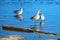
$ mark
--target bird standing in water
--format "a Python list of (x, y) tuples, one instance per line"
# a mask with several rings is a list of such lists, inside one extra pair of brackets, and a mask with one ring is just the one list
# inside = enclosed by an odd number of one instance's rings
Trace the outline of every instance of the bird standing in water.
[(19, 8), (21, 9), (14, 11), (17, 15), (21, 15), (23, 12), (23, 8)]
[(41, 19), (40, 18), (40, 14), (41, 10), (39, 9), (36, 14), (32, 17), (30, 18), (35, 21), (34, 22), (36, 25), (35, 20)]
[(38, 20), (40, 17), (39, 13), (40, 15), (40, 8), (37, 13), (35, 13), (37, 14), (30, 18), (33, 20)]

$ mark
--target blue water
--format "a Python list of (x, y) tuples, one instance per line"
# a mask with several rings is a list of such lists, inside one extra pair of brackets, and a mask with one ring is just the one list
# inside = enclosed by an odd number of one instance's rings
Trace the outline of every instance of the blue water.
[[(30, 18), (34, 15), (35, 15), (39, 8), (41, 9), (41, 11), (45, 16), (44, 24), (45, 22), (43, 29), (40, 31), (47, 32), (60, 34), (60, 1), (58, 0), (51, 0), (47, 1), (49, 0), (42, 1), (44, 0), (39, 1), (41, 0), (28, 0), (30, 1), (26, 0), (27, 1), (23, 0), (0, 0), (0, 37), (8, 35), (15, 35), (15, 34), (24, 36), (26, 39), (27, 40), (46, 40), (51, 39), (58, 40), (56, 39), (60, 38), (60, 36), (56, 36), (54, 37), (41, 34), (40, 37), (42, 38), (38, 38), (36, 34), (37, 33), (28, 33), (20, 32), (10, 31), (2, 30), (2, 24), (5, 24), (15, 26), (22, 26), (24, 28), (31, 28), (32, 26), (30, 25), (34, 25), (34, 20), (33, 22)], [(14, 13), (14, 11), (19, 9), (19, 8), (23, 7), (24, 9), (24, 11), (22, 15), (24, 20), (22, 22), (19, 20), (13, 17), (17, 14)], [(40, 28), (39, 24), (41, 20), (39, 19), (40, 20), (36, 21), (36, 24), (38, 28)]]

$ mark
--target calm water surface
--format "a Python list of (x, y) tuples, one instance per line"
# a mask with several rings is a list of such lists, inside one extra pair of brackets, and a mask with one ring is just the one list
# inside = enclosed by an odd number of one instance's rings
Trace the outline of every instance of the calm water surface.
[[(15, 26), (19, 26), (17, 27), (22, 26), (24, 28), (29, 28), (34, 27), (30, 25), (34, 25), (34, 20), (33, 22), (30, 18), (34, 15), (35, 15), (39, 8), (41, 9), (41, 14), (42, 12), (45, 16), (44, 24), (45, 22), (43, 29), (40, 31), (47, 32), (60, 34), (60, 30), (59, 32), (60, 28), (60, 6), (59, 1), (56, 0), (51, 2), (46, 2), (49, 0), (47, 0), (43, 2), (40, 2), (43, 0), (39, 1), (33, 1), (29, 0), (31, 1), (25, 0), (27, 1), (21, 0), (23, 1), (19, 0), (20, 1), (16, 0), (15, 1), (13, 0), (9, 0), (11, 1), (5, 0), (7, 1), (1, 0), (0, 1), (0, 36), (3, 37), (1, 36), (11, 35), (15, 35), (15, 34), (24, 36), (27, 40), (48, 40), (52, 39), (57, 40), (59, 37), (60, 39), (60, 36), (56, 36), (54, 37), (41, 34), (40, 37), (41, 38), (38, 38), (36, 33), (34, 32), (35, 33), (30, 33), (18, 32), (10, 31), (2, 30), (2, 24), (5, 24)], [(14, 11), (19, 9), (20, 8), (23, 7), (24, 9), (24, 11), (22, 15), (20, 16), (23, 16), (23, 21), (21, 21), (17, 19), (13, 16), (17, 15), (14, 13)], [(40, 19), (36, 21), (35, 22), (38, 28), (40, 28), (40, 24), (41, 20)]]

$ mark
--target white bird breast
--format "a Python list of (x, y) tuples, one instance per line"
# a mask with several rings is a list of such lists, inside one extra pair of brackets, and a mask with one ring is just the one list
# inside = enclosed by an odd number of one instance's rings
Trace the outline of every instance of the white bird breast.
[(44, 20), (45, 19), (44, 15), (41, 15), (41, 20)]
[(19, 13), (20, 14), (24, 13), (23, 12), (23, 10), (22, 7)]
[(37, 19), (39, 19), (41, 17), (38, 15)]

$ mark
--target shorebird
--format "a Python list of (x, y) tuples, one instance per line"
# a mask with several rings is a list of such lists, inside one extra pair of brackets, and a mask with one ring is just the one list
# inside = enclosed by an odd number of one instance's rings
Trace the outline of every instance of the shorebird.
[(41, 14), (40, 17), (41, 20), (44, 20), (45, 19), (44, 14)]
[(21, 15), (23, 12), (23, 8), (19, 8), (21, 9), (14, 11), (17, 15)]
[(37, 14), (30, 18), (33, 20), (38, 20), (40, 18), (40, 14), (39, 16), (41, 10), (39, 9), (37, 13), (35, 13)]

